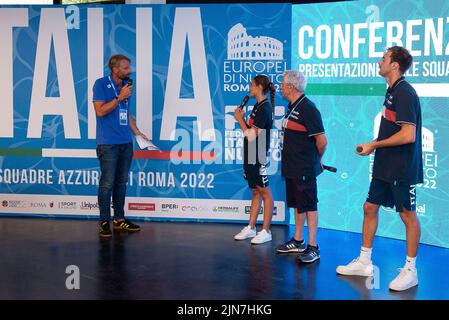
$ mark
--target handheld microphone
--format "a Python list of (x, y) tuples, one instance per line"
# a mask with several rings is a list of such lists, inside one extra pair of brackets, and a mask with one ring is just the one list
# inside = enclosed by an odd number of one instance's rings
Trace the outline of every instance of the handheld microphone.
[(323, 165), (322, 164), (323, 169), (327, 170), (331, 172), (335, 173), (337, 172), (337, 168), (331, 166)]
[[(133, 84), (133, 80), (129, 77), (128, 77), (124, 80), (127, 81), (126, 85), (128, 86), (132, 86)], [(128, 98), (127, 98), (123, 100), (126, 101), (124, 102), (128, 103)]]
[(357, 152), (359, 153), (363, 151), (363, 148), (360, 146), (359, 145), (356, 149)]
[(244, 105), (245, 106), (249, 99), (249, 97), (250, 96), (246, 95), (241, 103), (238, 108), (243, 109)]

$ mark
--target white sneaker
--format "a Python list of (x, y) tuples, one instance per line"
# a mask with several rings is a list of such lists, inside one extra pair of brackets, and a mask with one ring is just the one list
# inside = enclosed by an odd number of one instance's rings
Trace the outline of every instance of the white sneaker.
[(251, 241), (252, 244), (261, 244), (272, 240), (271, 230), (267, 232), (265, 229), (262, 229), (262, 231), (258, 232), (256, 237), (254, 237)]
[(371, 261), (369, 264), (364, 264), (358, 259), (360, 258), (357, 258), (347, 265), (337, 267), (336, 272), (341, 275), (347, 275), (368, 276), (373, 276), (374, 271), (373, 266)]
[(417, 271), (415, 268), (414, 270), (410, 269), (403, 268), (401, 269), (397, 269), (400, 270), (400, 274), (392, 281), (391, 281), (388, 288), (394, 291), (403, 291), (418, 285), (418, 278)]
[(253, 230), (249, 225), (245, 227), (239, 232), (239, 233), (234, 236), (234, 239), (237, 240), (244, 240), (250, 238), (252, 238), (256, 236), (256, 231), (255, 227)]

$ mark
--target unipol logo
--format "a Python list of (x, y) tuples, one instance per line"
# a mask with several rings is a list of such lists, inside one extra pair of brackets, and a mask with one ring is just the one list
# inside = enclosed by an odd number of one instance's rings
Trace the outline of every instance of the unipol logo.
[(266, 36), (260, 36), (254, 37), (247, 34), (246, 29), (240, 22), (231, 28), (228, 33), (228, 49), (227, 60), (283, 60), (283, 43), (280, 41), (274, 38)]

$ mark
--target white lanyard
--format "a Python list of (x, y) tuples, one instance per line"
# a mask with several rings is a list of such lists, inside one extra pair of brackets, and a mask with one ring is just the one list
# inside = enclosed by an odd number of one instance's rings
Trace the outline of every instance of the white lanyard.
[(282, 129), (284, 130), (286, 127), (288, 122), (291, 115), (295, 110), (301, 102), (305, 97), (305, 94), (294, 106), (291, 110), (289, 114), (288, 115), (284, 117), (283, 122)]
[(282, 150), (283, 150), (284, 137), (284, 133), (285, 129), (287, 126), (289, 119), (291, 115), (296, 109), (301, 102), (305, 97), (305, 94), (292, 108), (288, 115), (284, 116), (282, 127), (282, 130), (280, 131), (279, 138), (279, 149)]
[[(108, 76), (109, 82), (110, 80), (110, 85), (111, 85), (114, 91), (116, 97), (118, 97), (118, 94), (115, 87), (113, 82), (110, 76)], [(128, 101), (129, 100), (125, 99), (125, 105), (126, 103), (125, 109), (127, 109)], [(119, 103), (119, 107), (120, 106), (123, 101)]]
[[(124, 100), (125, 104), (125, 106), (126, 107), (122, 108), (122, 102), (119, 102), (119, 124), (122, 126), (127, 126), (128, 124), (128, 99), (126, 99)], [(118, 95), (115, 87), (112, 81), (110, 76), (108, 76), (110, 83), (114, 91), (116, 97), (118, 97)]]

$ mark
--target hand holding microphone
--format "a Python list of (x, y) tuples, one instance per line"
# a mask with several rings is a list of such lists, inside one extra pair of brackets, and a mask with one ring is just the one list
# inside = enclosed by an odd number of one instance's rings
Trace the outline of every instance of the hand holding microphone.
[(246, 95), (239, 106), (235, 109), (234, 116), (234, 117), (237, 121), (242, 120), (244, 120), (244, 114), (243, 107), (245, 106), (249, 99), (249, 96)]
[(121, 101), (125, 100), (126, 101), (132, 94), (133, 84), (133, 80), (130, 78), (128, 78), (124, 80), (127, 81), (126, 85), (122, 87), (118, 96), (118, 99)]
[(239, 106), (238, 107), (238, 108), (243, 109), (244, 105), (245, 106), (249, 99), (249, 97), (250, 96), (246, 95)]
[(359, 155), (366, 156), (370, 154), (375, 150), (374, 145), (373, 143), (363, 143), (365, 144), (360, 144), (356, 145), (356, 153)]

